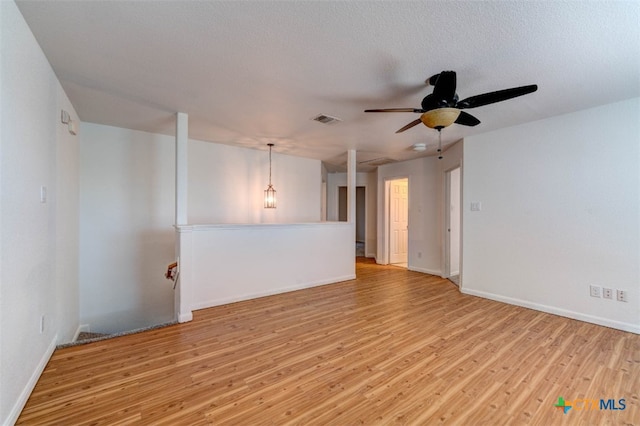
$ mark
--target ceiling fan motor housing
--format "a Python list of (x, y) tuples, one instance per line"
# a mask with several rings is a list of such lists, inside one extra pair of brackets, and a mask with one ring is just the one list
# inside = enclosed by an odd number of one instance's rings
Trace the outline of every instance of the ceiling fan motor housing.
[(435, 98), (433, 94), (429, 94), (422, 100), (421, 105), (422, 110), (426, 112), (434, 109), (441, 108), (451, 108), (456, 107), (459, 98), (456, 93), (451, 99), (439, 99)]

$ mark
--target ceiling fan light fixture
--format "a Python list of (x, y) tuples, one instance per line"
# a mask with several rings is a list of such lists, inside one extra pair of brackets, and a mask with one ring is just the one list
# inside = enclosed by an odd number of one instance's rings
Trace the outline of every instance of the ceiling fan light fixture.
[(438, 108), (426, 112), (421, 115), (420, 119), (427, 127), (435, 129), (444, 128), (449, 126), (455, 122), (460, 114), (460, 110), (456, 108)]

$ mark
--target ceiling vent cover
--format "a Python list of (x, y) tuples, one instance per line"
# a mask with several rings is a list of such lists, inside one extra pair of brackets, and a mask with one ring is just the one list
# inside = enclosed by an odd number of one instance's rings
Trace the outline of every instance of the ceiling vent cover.
[(312, 118), (312, 120), (325, 124), (330, 124), (338, 122), (341, 122), (342, 120), (336, 117), (331, 116), (324, 114), (320, 114)]

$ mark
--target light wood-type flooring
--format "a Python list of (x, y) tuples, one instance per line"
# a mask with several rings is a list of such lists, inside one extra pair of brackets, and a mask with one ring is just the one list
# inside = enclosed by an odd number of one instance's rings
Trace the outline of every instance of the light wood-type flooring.
[[(78, 425), (83, 424), (223, 425), (298, 424), (307, 425), (406, 424), (503, 425), (640, 424), (640, 336), (463, 294), (450, 281), (392, 266), (380, 266), (361, 259), (358, 263), (356, 280), (196, 311), (192, 322), (55, 351), (18, 420), (18, 424)], [(585, 399), (607, 399), (625, 400), (625, 410), (591, 410)], [(560, 397), (577, 404), (565, 414), (554, 406)]]

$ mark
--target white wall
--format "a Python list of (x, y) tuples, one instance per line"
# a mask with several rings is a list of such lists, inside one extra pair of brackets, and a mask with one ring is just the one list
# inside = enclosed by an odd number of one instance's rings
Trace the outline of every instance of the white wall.
[(366, 227), (365, 229), (366, 221), (366, 187), (356, 187), (356, 241), (364, 242), (366, 237)]
[[(175, 260), (174, 201), (174, 137), (88, 123), (82, 123), (81, 174), (80, 240), (81, 322), (90, 326), (92, 331), (116, 332), (174, 320), (174, 299), (172, 285), (163, 275), (167, 265)], [(198, 141), (188, 140), (188, 215), (190, 223), (237, 223), (318, 222), (320, 218), (321, 167), (319, 161), (273, 153), (273, 182), (278, 194), (278, 209), (270, 210), (263, 208), (263, 192), (268, 182), (268, 152)]]
[(264, 209), (264, 192), (269, 180), (269, 162), (268, 151), (263, 151), (189, 140), (189, 202), (188, 209), (189, 223), (194, 224), (223, 223), (272, 223), (319, 222), (321, 213), (321, 161), (279, 154), (276, 146), (272, 152), (272, 183), (277, 192), (277, 209)]
[(366, 212), (365, 249), (365, 257), (376, 258), (377, 254), (378, 222), (378, 174), (377, 170), (372, 172), (367, 173), (366, 188), (367, 186), (366, 207)]
[(174, 260), (174, 195), (175, 181), (174, 138), (160, 135), (83, 122), (80, 155), (80, 316), (82, 325), (89, 325), (91, 331), (105, 333), (125, 331), (174, 320), (172, 283), (163, 277), (166, 266)]
[[(365, 199), (366, 197), (365, 224), (365, 255), (368, 257), (375, 257), (377, 246), (377, 199), (378, 195), (377, 180), (377, 171), (368, 173), (356, 173), (356, 186), (362, 186), (366, 188)], [(339, 216), (338, 211), (339, 205), (338, 201), (339, 193), (339, 187), (343, 186), (347, 186), (347, 173), (339, 173), (336, 172), (327, 174), (327, 220), (332, 221), (338, 221)]]
[(441, 182), (439, 165), (436, 157), (426, 157), (413, 160), (383, 165), (378, 168), (378, 224), (378, 232), (377, 261), (383, 262), (385, 252), (388, 248), (387, 236), (384, 231), (385, 203), (385, 181), (405, 177), (409, 179), (409, 210), (408, 269), (437, 275), (441, 274), (441, 228), (441, 204), (439, 200)]
[[(77, 224), (78, 188), (77, 137), (69, 134), (66, 126), (60, 123), (61, 108), (67, 110), (77, 123), (78, 118), (50, 66), (13, 1), (1, 1), (0, 6), (0, 113), (1, 157), (0, 176), (0, 217), (2, 238), (0, 247), (0, 424), (10, 424), (15, 421), (57, 343), (71, 340), (78, 327)], [(40, 186), (47, 187), (47, 203), (40, 202)], [(41, 319), (44, 315), (44, 331), (40, 332)]]
[[(466, 138), (464, 150), (463, 199), (463, 291), (630, 331), (640, 331), (640, 99), (630, 100)], [(589, 297), (589, 284), (627, 290), (629, 303)], [(482, 211), (471, 212), (468, 207), (472, 201), (482, 202)]]
[(327, 221), (327, 190), (328, 172), (326, 167), (324, 163), (321, 163), (321, 212), (320, 221)]
[(355, 279), (355, 247), (353, 243), (354, 225), (346, 222), (324, 222), (304, 224), (203, 225), (180, 226), (180, 243), (181, 275), (180, 283), (181, 301), (186, 309), (180, 316), (190, 315), (190, 311), (237, 301), (351, 279)]

